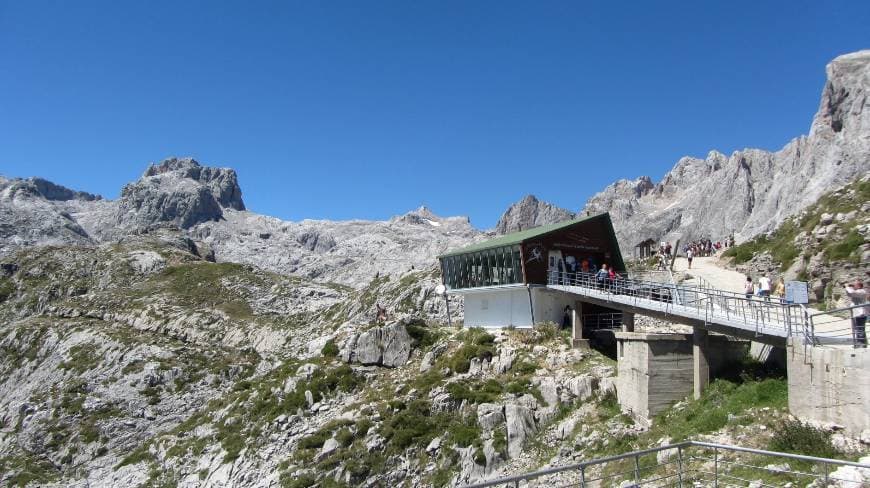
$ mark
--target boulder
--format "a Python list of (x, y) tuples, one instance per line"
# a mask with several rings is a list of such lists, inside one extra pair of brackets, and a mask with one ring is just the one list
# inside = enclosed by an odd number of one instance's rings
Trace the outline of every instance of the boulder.
[(505, 422), (505, 418), (502, 405), (489, 403), (483, 403), (478, 405), (477, 410), (477, 415), (478, 423), (482, 431), (487, 432), (492, 430)]
[(526, 439), (537, 430), (536, 427), (532, 410), (525, 406), (514, 404), (506, 404), (504, 409), (507, 430), (508, 454), (510, 458), (515, 458), (521, 454), (523, 445)]
[(400, 324), (394, 324), (382, 327), (377, 327), (351, 337), (346, 343), (341, 357), (346, 362), (367, 365), (376, 365), (390, 367), (397, 367), (406, 363), (410, 355), (411, 345), (412, 340), (405, 327)]

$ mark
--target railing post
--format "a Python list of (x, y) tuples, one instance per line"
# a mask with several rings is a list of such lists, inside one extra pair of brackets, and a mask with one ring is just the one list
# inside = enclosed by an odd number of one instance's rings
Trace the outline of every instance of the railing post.
[(825, 462), (823, 463), (824, 469), (825, 483), (825, 487), (827, 488), (829, 481), (829, 473), (828, 464), (829, 463)]
[(714, 448), (714, 488), (718, 488), (718, 448)]
[(639, 457), (636, 453), (634, 456), (635, 472), (635, 482), (638, 483), (640, 482), (640, 474), (639, 461)]
[(682, 446), (678, 446), (678, 473), (679, 487), (682, 488), (683, 484), (683, 463), (682, 450)]
[(581, 481), (580, 479), (581, 484), (581, 488), (585, 488), (586, 487), (585, 474), (585, 465), (580, 466)]

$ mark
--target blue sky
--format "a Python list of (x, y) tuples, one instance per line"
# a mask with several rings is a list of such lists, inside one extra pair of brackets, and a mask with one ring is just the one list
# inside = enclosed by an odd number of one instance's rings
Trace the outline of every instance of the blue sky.
[(711, 148), (727, 153), (749, 146), (775, 150), (808, 131), (824, 83), (824, 65), (839, 54), (870, 47), (870, 2), (515, 2), (493, 1), (126, 2), (0, 1), (0, 173), (9, 176), (42, 176), (61, 184), (115, 198), (123, 184), (140, 176), (147, 164), (171, 156), (193, 156), (205, 164), (236, 168), (249, 209), (283, 218), (386, 218), (425, 204), (441, 215), (469, 215), (476, 227), (491, 227), (507, 206), (529, 192), (574, 211), (612, 180), (648, 175), (657, 181), (683, 155), (704, 157)]

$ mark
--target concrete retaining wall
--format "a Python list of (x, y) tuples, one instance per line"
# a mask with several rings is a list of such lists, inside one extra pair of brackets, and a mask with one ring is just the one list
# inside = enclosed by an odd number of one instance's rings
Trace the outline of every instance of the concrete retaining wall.
[(798, 341), (792, 340), (787, 349), (789, 411), (800, 419), (840, 425), (851, 435), (858, 436), (870, 429), (870, 350), (847, 347), (806, 347)]

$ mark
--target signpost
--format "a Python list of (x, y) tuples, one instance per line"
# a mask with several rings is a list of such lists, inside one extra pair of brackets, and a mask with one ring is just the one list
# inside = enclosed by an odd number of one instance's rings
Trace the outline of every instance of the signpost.
[(808, 304), (808, 287), (807, 282), (799, 281), (788, 281), (785, 285), (785, 298), (788, 303), (799, 304)]

